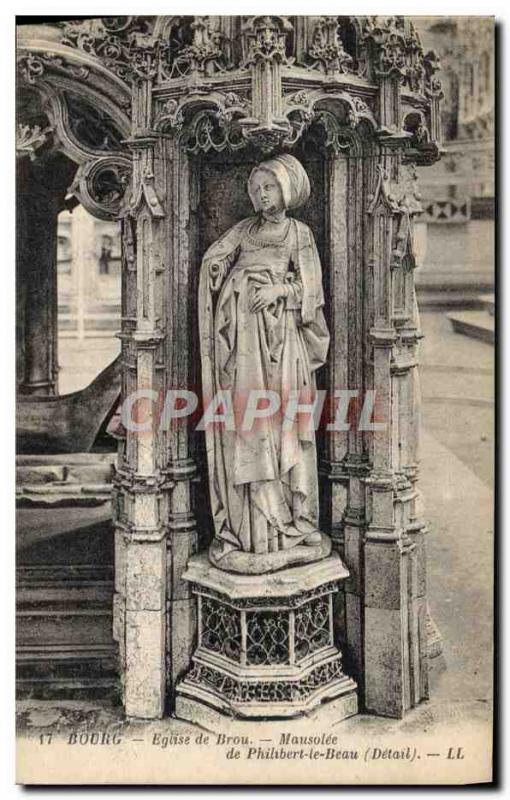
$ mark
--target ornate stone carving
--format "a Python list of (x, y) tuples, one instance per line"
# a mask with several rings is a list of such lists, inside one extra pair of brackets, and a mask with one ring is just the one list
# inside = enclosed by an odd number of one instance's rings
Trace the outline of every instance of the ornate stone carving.
[[(240, 610), (250, 608), (262, 607), (266, 608), (273, 607), (297, 608), (304, 604), (312, 601), (336, 590), (336, 584), (333, 582), (329, 582), (309, 590), (304, 590), (300, 593), (296, 595), (286, 596), (277, 596), (253, 598), (229, 598), (230, 607)], [(225, 600), (224, 596), (220, 593), (208, 587), (206, 596), (220, 600)], [(192, 591), (199, 591), (198, 585), (192, 584)]]
[(178, 78), (193, 74), (199, 76), (206, 76), (226, 71), (230, 66), (223, 43), (226, 37), (214, 24), (217, 19), (206, 16), (194, 16), (189, 26), (192, 37), (192, 44), (178, 43), (177, 48), (169, 48), (170, 59), (163, 67), (163, 75), (169, 79)]
[(86, 80), (91, 72), (89, 66), (73, 64), (63, 57), (52, 54), (43, 53), (45, 54), (26, 53), (18, 58), (18, 65), (21, 74), (26, 82), (33, 85), (44, 75), (46, 71), (50, 69), (57, 72), (79, 80)]
[(405, 48), (405, 60), (404, 73), (402, 81), (403, 85), (408, 87), (412, 92), (423, 93), (424, 89), (424, 79), (425, 75), (424, 56), (423, 49), (417, 33), (412, 23), (409, 23), (409, 33), (406, 39)]
[(46, 144), (50, 135), (53, 131), (52, 125), (44, 128), (38, 125), (32, 126), (24, 124), (18, 124), (16, 135), (16, 157), (29, 156), (31, 160), (35, 160), (37, 151)]
[(310, 47), (308, 51), (308, 56), (312, 60), (311, 69), (321, 68), (326, 74), (332, 74), (340, 72), (347, 73), (352, 65), (353, 59), (345, 50), (342, 43), (338, 16), (324, 16), (319, 18), (314, 30)]
[(376, 187), (370, 199), (368, 211), (371, 215), (381, 200), (387, 204), (392, 213), (405, 213), (409, 215), (414, 215), (422, 212), (421, 197), (417, 182), (417, 172), (413, 165), (401, 167), (401, 176), (398, 182), (392, 181), (388, 170), (383, 164), (376, 164), (377, 178)]
[(119, 34), (128, 30), (133, 26), (135, 19), (133, 16), (118, 16), (114, 17), (102, 17), (101, 20), (105, 30), (113, 34)]
[(370, 40), (374, 43), (377, 54), (377, 60), (374, 66), (376, 75), (380, 78), (397, 76), (401, 84), (413, 92), (423, 93), (426, 70), (424, 53), (419, 37), (412, 23), (404, 17), (371, 17), (366, 20), (363, 31), (363, 37)]
[(191, 684), (195, 684), (197, 688), (206, 687), (236, 704), (276, 704), (285, 703), (289, 705), (289, 710), (292, 710), (292, 705), (299, 701), (305, 701), (315, 693), (324, 688), (335, 679), (344, 678), (341, 656), (337, 658), (319, 666), (310, 671), (304, 678), (291, 682), (282, 680), (264, 681), (245, 681), (228, 678), (220, 671), (212, 667), (200, 664), (196, 664), (185, 680)]
[(140, 46), (147, 40), (150, 29), (147, 19), (142, 17), (107, 17), (88, 20), (72, 21), (63, 23), (63, 35), (61, 40), (62, 44), (75, 48), (89, 55), (95, 56), (113, 73), (122, 80), (129, 82), (133, 74), (138, 74), (136, 69), (145, 63), (145, 57), (140, 55)]
[[(343, 717), (357, 711), (355, 683), (343, 674), (342, 657), (333, 642), (333, 609), (332, 596), (337, 589), (338, 579), (346, 573), (337, 555), (311, 567), (286, 570), (268, 578), (265, 585), (246, 583), (246, 576), (231, 576), (208, 565), (203, 556), (193, 556), (184, 579), (192, 581), (193, 591), (198, 600), (198, 646), (194, 653), (192, 667), (177, 686), (176, 712), (179, 717), (190, 718), (189, 700), (208, 703), (213, 707), (241, 716), (290, 717), (317, 706), (323, 699), (344, 697), (347, 705)], [(287, 593), (282, 596), (283, 586), (287, 586)]]
[(94, 215), (104, 219), (117, 219), (120, 213), (125, 192), (131, 176), (131, 163), (129, 159), (116, 156), (104, 156), (81, 165), (77, 172), (70, 192), (76, 195), (87, 210)]
[(247, 140), (265, 155), (269, 155), (274, 151), (284, 146), (287, 141), (292, 142), (292, 129), (289, 123), (278, 125), (246, 127), (243, 132)]
[[(327, 111), (320, 111), (316, 116), (316, 123), (322, 127), (325, 133), (325, 139), (324, 146), (331, 149), (337, 153), (342, 151), (346, 151), (351, 147), (352, 143), (351, 133), (349, 127), (340, 125), (335, 115)], [(350, 116), (350, 128), (354, 127), (355, 120)]]
[(154, 79), (161, 68), (168, 50), (168, 44), (160, 40), (156, 40), (149, 44), (145, 43), (137, 44), (132, 45), (130, 49), (130, 60), (128, 77), (130, 76), (135, 80), (149, 81)]
[(289, 63), (286, 53), (286, 35), (293, 27), (286, 17), (274, 16), (254, 16), (243, 26), (243, 39), (245, 51), (242, 67), (246, 67), (259, 61), (285, 63)]
[(165, 217), (165, 210), (156, 190), (155, 185), (155, 177), (152, 169), (152, 165), (148, 164), (143, 170), (141, 179), (131, 198), (128, 209), (130, 214), (134, 216), (138, 212), (144, 200), (152, 217), (161, 218)]
[(281, 68), (283, 64), (290, 64), (294, 60), (288, 58), (286, 52), (286, 43), (287, 33), (293, 29), (286, 17), (274, 16), (256, 16), (249, 19), (243, 27), (243, 60), (241, 65), (243, 69), (251, 68), (252, 82), (252, 111), (251, 118), (242, 122), (243, 133), (247, 140), (266, 153), (282, 146), (293, 132), (289, 122), (282, 117)]
[(184, 124), (184, 116), (182, 108), (176, 98), (171, 97), (161, 101), (157, 104), (154, 119), (154, 128), (157, 130), (165, 130), (180, 131)]
[[(288, 599), (280, 598), (279, 605), (273, 610), (251, 610), (246, 616), (246, 631), (244, 640), (242, 630), (241, 613), (219, 599), (203, 596), (201, 601), (200, 624), (201, 647), (208, 651), (222, 655), (240, 664), (244, 651), (246, 664), (263, 665), (283, 663), (291, 664), (291, 648), (297, 663), (318, 650), (332, 645), (328, 593), (324, 592), (316, 599), (292, 598), (298, 607), (293, 618), (294, 633), (290, 634), (289, 623), (289, 616), (281, 607), (289, 607)], [(254, 602), (245, 601), (245, 608), (254, 608)], [(257, 598), (257, 605), (267, 606), (267, 602)]]
[(246, 146), (246, 140), (241, 129), (232, 125), (230, 119), (219, 117), (218, 113), (212, 113), (205, 111), (197, 115), (183, 137), (183, 143), (189, 153), (208, 152), (212, 150), (219, 152), (226, 150), (234, 151)]
[[(234, 92), (215, 92), (208, 94), (190, 94), (179, 101), (173, 97), (161, 101), (156, 108), (154, 123), (154, 129), (177, 133), (182, 130), (188, 117), (191, 116), (185, 136), (186, 142), (197, 139), (203, 144), (192, 143), (192, 151), (196, 152), (201, 149), (222, 149), (226, 146), (237, 149), (239, 137), (236, 122), (249, 114), (250, 108), (248, 100)], [(203, 105), (203, 110), (196, 110), (199, 105)], [(222, 128), (221, 132), (215, 129)], [(223, 142), (226, 136), (228, 141)]]
[[(344, 150), (344, 141), (349, 128), (354, 130), (360, 122), (365, 121), (375, 130), (376, 123), (373, 113), (363, 98), (353, 95), (335, 87), (327, 87), (323, 90), (300, 90), (285, 97), (285, 114), (293, 129), (293, 134), (285, 140), (285, 144), (294, 143), (300, 138), (307, 127), (315, 121), (322, 125), (326, 133), (327, 139), (326, 146)], [(324, 105), (335, 103), (337, 107), (336, 112), (323, 110)]]
[(29, 53), (23, 55), (18, 58), (18, 67), (23, 78), (29, 84), (35, 84), (37, 80), (44, 72), (44, 65), (41, 57), (35, 55), (29, 52)]

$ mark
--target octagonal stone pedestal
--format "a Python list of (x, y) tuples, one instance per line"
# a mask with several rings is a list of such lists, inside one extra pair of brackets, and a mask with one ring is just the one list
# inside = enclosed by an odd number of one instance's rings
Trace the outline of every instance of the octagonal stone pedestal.
[(298, 717), (316, 712), (319, 706), (330, 704), (336, 721), (357, 713), (356, 683), (342, 672), (342, 654), (334, 644), (333, 629), (333, 595), (349, 573), (336, 553), (315, 563), (260, 576), (246, 576), (226, 572), (211, 565), (205, 553), (190, 559), (183, 578), (191, 583), (198, 605), (198, 644), (193, 656), (191, 669), (177, 685), (175, 710), (178, 717), (204, 725), (204, 719), (211, 719), (211, 712), (237, 719), (273, 719)]

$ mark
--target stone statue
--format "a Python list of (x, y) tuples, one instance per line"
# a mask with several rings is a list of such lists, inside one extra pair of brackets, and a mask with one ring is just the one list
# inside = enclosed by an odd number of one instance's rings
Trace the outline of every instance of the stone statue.
[[(318, 530), (318, 484), (314, 425), (311, 414), (296, 413), (289, 420), (287, 400), (292, 396), (301, 404), (314, 400), (316, 370), (325, 362), (329, 344), (329, 335), (323, 313), (324, 298), (321, 280), (321, 265), (313, 235), (307, 224), (287, 216), (287, 211), (302, 206), (310, 196), (310, 182), (304, 169), (297, 159), (287, 154), (268, 159), (251, 172), (247, 189), (256, 214), (235, 225), (206, 250), (200, 272), (199, 313), (204, 406), (214, 398), (230, 393), (233, 424), (213, 424), (205, 425), (214, 538), (208, 554), (212, 563), (223, 570), (244, 573), (263, 573), (327, 557), (332, 547), (329, 538)], [(277, 413), (257, 419), (248, 431), (243, 429), (247, 404), (267, 395), (279, 399)]]

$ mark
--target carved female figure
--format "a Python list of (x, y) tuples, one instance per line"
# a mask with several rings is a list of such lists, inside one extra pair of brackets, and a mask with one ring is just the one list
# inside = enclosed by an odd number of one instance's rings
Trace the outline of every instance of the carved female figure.
[(211, 502), (215, 533), (210, 550), (210, 560), (221, 569), (247, 573), (260, 573), (319, 559), (330, 553), (330, 540), (318, 531), (318, 487), (315, 436), (311, 415), (298, 413), (290, 421), (283, 412), (263, 415), (248, 430), (244, 429), (246, 406), (256, 397), (277, 398), (276, 407), (284, 408), (291, 395), (302, 403), (314, 399), (315, 372), (325, 361), (330, 340), (322, 309), (324, 302), (319, 257), (312, 232), (304, 222), (288, 217), (286, 211), (303, 206), (310, 194), (309, 178), (299, 161), (290, 155), (280, 155), (260, 164), (250, 175), (247, 189), (256, 214), (236, 224), (205, 252), (201, 269), (199, 297), (199, 315), (204, 403), (221, 395), (233, 397), (232, 415), (235, 424), (206, 424), (206, 436)]

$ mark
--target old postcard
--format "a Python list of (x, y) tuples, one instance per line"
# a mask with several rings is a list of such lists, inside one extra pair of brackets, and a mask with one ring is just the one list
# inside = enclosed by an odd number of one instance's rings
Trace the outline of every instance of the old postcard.
[(494, 229), (494, 21), (491, 17), (315, 16), (194, 16), (17, 19), (17, 278), (16, 291), (17, 437), (17, 782), (24, 784), (464, 784), (492, 782), (493, 608)]

